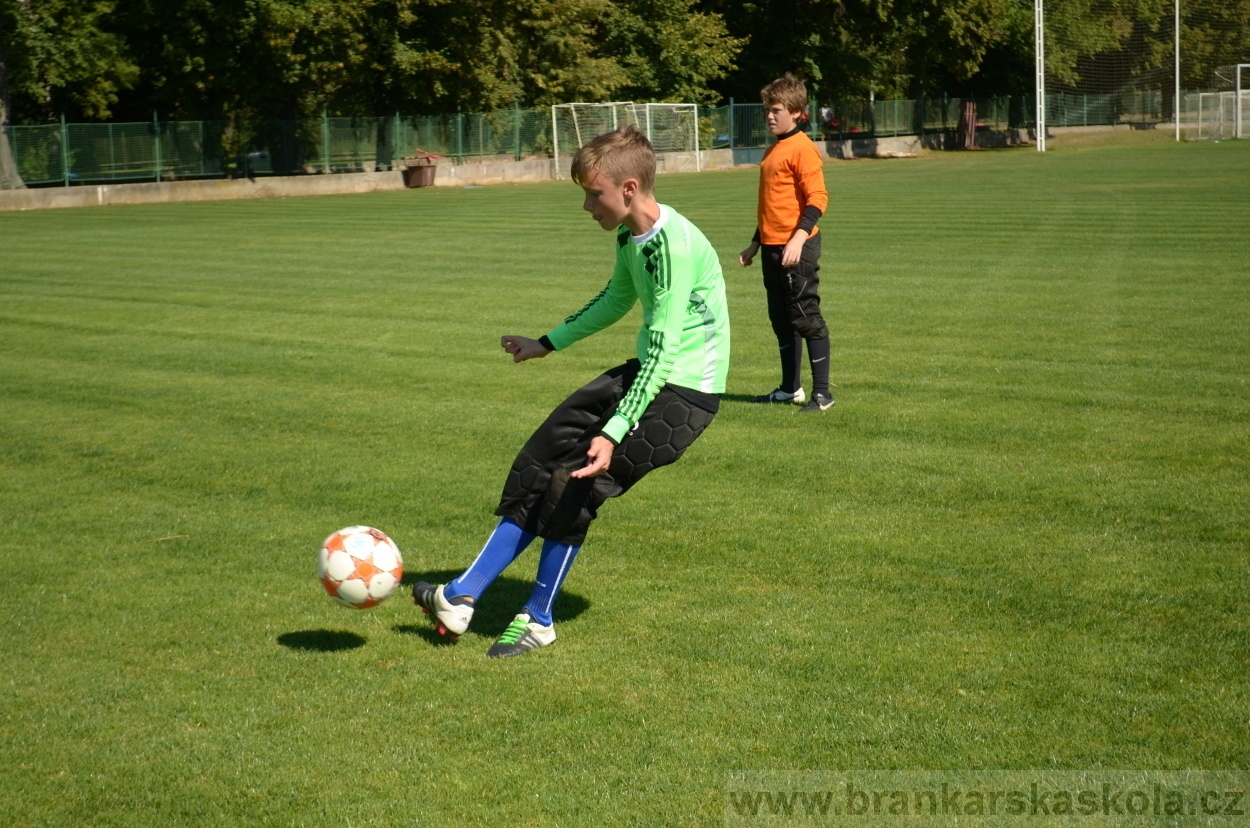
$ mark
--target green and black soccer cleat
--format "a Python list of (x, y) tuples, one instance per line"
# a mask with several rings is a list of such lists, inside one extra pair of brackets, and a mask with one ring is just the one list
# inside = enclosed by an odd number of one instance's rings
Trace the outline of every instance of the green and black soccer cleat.
[(499, 658), (521, 655), (534, 649), (552, 644), (557, 639), (553, 625), (542, 625), (532, 619), (528, 612), (523, 612), (517, 615), (497, 641), (488, 651), (487, 655), (492, 658)]

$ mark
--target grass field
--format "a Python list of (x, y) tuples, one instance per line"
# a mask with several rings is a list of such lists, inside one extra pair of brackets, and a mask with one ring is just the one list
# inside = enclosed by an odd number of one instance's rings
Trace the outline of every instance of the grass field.
[(346, 196), (0, 214), (0, 648), (0, 824), (8, 826), (467, 825), (720, 825), (727, 772), (826, 769), (1250, 769), (1250, 145), (1054, 141), (1053, 152), (993, 151), (830, 164), (822, 293), (833, 333), (836, 409), (817, 417), (743, 402), (777, 382), (759, 272), (735, 265), (754, 228), (755, 169), (660, 178), (659, 195), (702, 227), (721, 254), (730, 288), (735, 343), (729, 393), (716, 422), (683, 460), (604, 508), (557, 604), (557, 645), (516, 660), (488, 661), (484, 650), (525, 600), (537, 557), (531, 550), (485, 595), (472, 632), (446, 646), (403, 595), (365, 613), (332, 604), (313, 576), (318, 543), (336, 527), (365, 522), (390, 532), (406, 555), (406, 581), (452, 576), (478, 552), (514, 451), (565, 393), (629, 354), (638, 317), (549, 359), (514, 366), (497, 347), (500, 333), (543, 334), (606, 281), (613, 243), (583, 212), (571, 182)]

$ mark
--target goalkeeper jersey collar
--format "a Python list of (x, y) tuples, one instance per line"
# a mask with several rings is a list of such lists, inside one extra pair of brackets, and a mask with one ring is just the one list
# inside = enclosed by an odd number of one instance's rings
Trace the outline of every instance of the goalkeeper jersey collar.
[(644, 234), (635, 236), (631, 234), (630, 239), (631, 243), (638, 245), (645, 244), (661, 232), (668, 221), (671, 214), (670, 209), (665, 205), (659, 204), (660, 214), (654, 225)]

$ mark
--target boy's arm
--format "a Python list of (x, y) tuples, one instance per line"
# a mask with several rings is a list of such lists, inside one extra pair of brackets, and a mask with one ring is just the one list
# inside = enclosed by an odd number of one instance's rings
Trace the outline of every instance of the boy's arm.
[(694, 283), (694, 260), (686, 241), (672, 234), (667, 237), (664, 247), (653, 260), (657, 265), (649, 287), (655, 300), (649, 327), (647, 352), (638, 374), (614, 415), (603, 428), (602, 435), (617, 445), (636, 424), (670, 376), (675, 364), (687, 310)]
[(799, 226), (783, 249), (781, 263), (783, 267), (794, 267), (799, 263), (803, 246), (809, 237), (817, 222), (827, 208), (828, 202), (828, 192), (824, 181), (823, 164), (817, 148), (813, 145), (800, 150), (795, 159), (795, 175), (798, 186), (798, 194), (800, 202), (804, 207)]
[(560, 350), (619, 321), (637, 302), (638, 297), (623, 256), (619, 255), (612, 275), (605, 288), (580, 310), (566, 318), (564, 322), (548, 333), (545, 337), (555, 350)]

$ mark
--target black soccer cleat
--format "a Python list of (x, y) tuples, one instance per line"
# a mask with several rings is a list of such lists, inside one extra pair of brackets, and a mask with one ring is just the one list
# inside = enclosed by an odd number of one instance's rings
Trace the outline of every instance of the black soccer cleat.
[(830, 396), (819, 392), (814, 392), (812, 399), (800, 409), (800, 413), (815, 413), (822, 412), (834, 406), (836, 401)]

